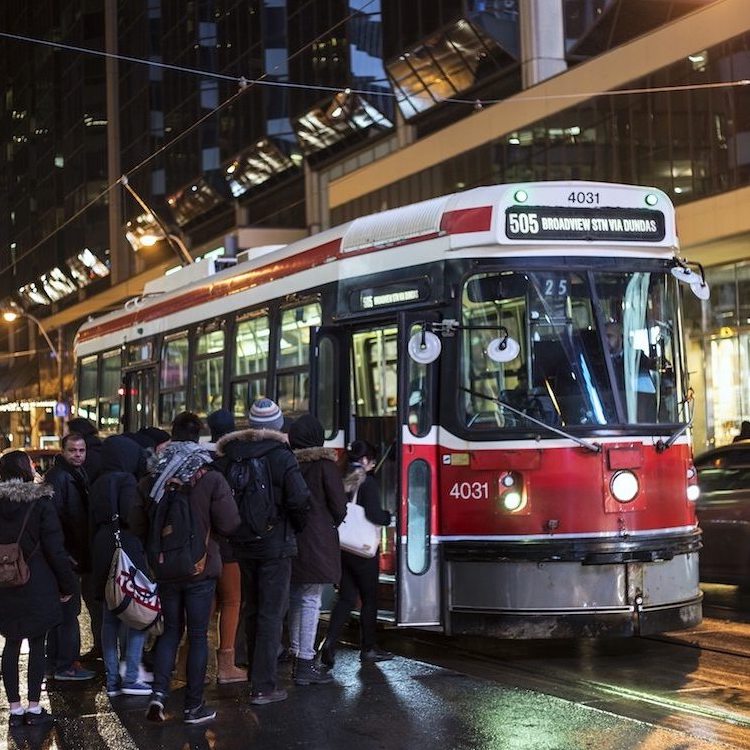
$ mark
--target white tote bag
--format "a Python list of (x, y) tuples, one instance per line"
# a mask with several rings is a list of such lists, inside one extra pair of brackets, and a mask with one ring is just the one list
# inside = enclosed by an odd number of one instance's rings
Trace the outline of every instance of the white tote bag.
[(347, 511), (345, 519), (338, 528), (340, 545), (341, 549), (361, 557), (370, 558), (374, 557), (377, 552), (380, 543), (381, 527), (369, 521), (365, 516), (364, 508), (356, 503), (356, 493), (353, 501), (347, 502)]

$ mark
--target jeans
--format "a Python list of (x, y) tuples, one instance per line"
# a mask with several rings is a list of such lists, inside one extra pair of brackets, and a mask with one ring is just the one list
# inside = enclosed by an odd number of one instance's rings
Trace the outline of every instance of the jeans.
[(239, 560), (242, 573), (245, 603), (247, 653), (249, 659), (251, 688), (254, 693), (265, 693), (273, 691), (276, 687), (278, 654), (280, 649), (282, 625), (289, 603), (289, 592), (291, 572), (291, 558), (277, 558), (270, 560), (246, 559)]
[(120, 635), (124, 632), (125, 647), (123, 653), (126, 664), (126, 670), (122, 685), (131, 686), (138, 682), (140, 661), (147, 636), (147, 632), (129, 628), (115, 615), (109, 609), (105, 602), (101, 608), (102, 614), (102, 624), (101, 639), (103, 658), (106, 671), (106, 686), (108, 690), (116, 689), (120, 684), (118, 647), (120, 639)]
[(164, 624), (164, 632), (157, 642), (154, 660), (154, 670), (153, 690), (167, 695), (179, 645), (186, 623), (187, 629), (188, 648), (186, 669), (187, 683), (185, 698), (185, 709), (192, 709), (202, 704), (208, 653), (208, 643), (207, 636), (216, 583), (214, 578), (193, 582), (171, 583), (160, 583), (159, 588)]
[(47, 664), (56, 671), (62, 671), (70, 669), (75, 661), (80, 660), (80, 632), (78, 619), (81, 609), (81, 596), (76, 592), (68, 602), (61, 602), (62, 618), (61, 623), (47, 633)]
[(322, 593), (324, 584), (316, 583), (304, 583), (302, 584), (292, 584), (290, 597), (289, 624), (290, 646), (293, 653), (303, 660), (310, 660), (315, 658), (315, 645)]
[(377, 605), (379, 574), (379, 553), (372, 558), (364, 558), (342, 551), (342, 577), (339, 589), (339, 596), (331, 615), (326, 639), (329, 647), (333, 650), (350, 616), (351, 611), (356, 607), (358, 597), (361, 601), (360, 616), (360, 649), (364, 651), (374, 648), (376, 644), (377, 622)]

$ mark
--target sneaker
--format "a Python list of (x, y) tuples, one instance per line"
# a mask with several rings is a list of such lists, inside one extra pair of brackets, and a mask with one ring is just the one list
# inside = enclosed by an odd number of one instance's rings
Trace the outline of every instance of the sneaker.
[(376, 648), (372, 648), (362, 651), (360, 654), (360, 658), (361, 662), (365, 662), (372, 663), (390, 660), (394, 658), (393, 654), (387, 651)]
[(24, 716), (24, 723), (28, 726), (49, 726), (56, 723), (56, 719), (43, 708), (38, 712), (34, 712), (30, 710), (27, 710)]
[[(139, 667), (138, 682), (143, 683), (153, 683), (153, 673), (149, 671), (141, 664)], [(126, 676), (127, 666), (125, 661), (121, 661), (119, 665), (119, 676), (124, 680)]]
[(55, 671), (54, 678), (57, 681), (85, 681), (93, 679), (96, 677), (96, 672), (83, 668), (79, 661), (74, 661), (68, 669)]
[(263, 705), (282, 701), (286, 700), (288, 696), (286, 690), (276, 688), (275, 690), (268, 692), (252, 692), (249, 701), (251, 705)]
[(184, 715), (183, 722), (187, 724), (199, 724), (209, 722), (216, 718), (216, 711), (208, 707), (204, 703), (194, 708), (184, 710)]
[(313, 659), (307, 660), (297, 659), (295, 663), (296, 668), (293, 677), (295, 684), (303, 686), (314, 684), (325, 684), (333, 682), (334, 678), (325, 666), (316, 664)]
[(151, 695), (152, 691), (151, 686), (141, 682), (138, 682), (127, 685), (128, 684), (122, 686), (121, 693), (125, 695), (140, 696)]
[(148, 708), (146, 714), (146, 719), (153, 722), (165, 722), (164, 705), (165, 696), (162, 693), (156, 692), (152, 692)]
[(120, 686), (116, 686), (112, 687), (108, 687), (106, 690), (106, 695), (111, 698), (120, 696), (123, 692)]

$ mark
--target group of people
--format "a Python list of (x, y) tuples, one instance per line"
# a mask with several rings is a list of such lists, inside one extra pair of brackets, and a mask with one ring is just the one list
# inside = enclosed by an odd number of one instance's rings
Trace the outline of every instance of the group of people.
[[(361, 504), (370, 523), (386, 526), (392, 517), (381, 505), (375, 478), (376, 448), (364, 441), (354, 441), (347, 450), (348, 468), (342, 475), (335, 451), (324, 447), (324, 428), (313, 415), (302, 415), (284, 431), (285, 420), (276, 402), (261, 397), (249, 409), (247, 429), (235, 429), (233, 415), (223, 409), (208, 416), (212, 442), (199, 442), (205, 425), (197, 415), (184, 411), (174, 419), (170, 433), (153, 427), (100, 440), (93, 425), (85, 419), (72, 420), (53, 467), (41, 479), (24, 451), (13, 451), (0, 456), (0, 550), (15, 545), (28, 574), (13, 577), (0, 562), (0, 634), (5, 638), (1, 672), (10, 707), (10, 726), (49, 724), (55, 720), (39, 704), (45, 673), (60, 682), (95, 679), (96, 673), (82, 666), (79, 620), (82, 598), (89, 612), (94, 646), (104, 662), (107, 696), (148, 695), (147, 719), (165, 721), (165, 707), (178, 656), (184, 656), (186, 686), (183, 719), (189, 725), (211, 721), (217, 713), (202, 700), (208, 661), (208, 633), (214, 612), (218, 613), (217, 682), (250, 681), (250, 704), (263, 705), (288, 698), (278, 679), (278, 664), (288, 655), (293, 659), (292, 677), (298, 686), (331, 682), (336, 646), (353, 608), (360, 604), (361, 661), (376, 663), (393, 657), (376, 646), (376, 628), (379, 555), (365, 559), (339, 549), (337, 527), (345, 520), (347, 501)], [(137, 570), (144, 571), (158, 584), (161, 615), (152, 631), (128, 627), (108, 603), (105, 593), (115, 552), (119, 545)], [(317, 634), (322, 594), (327, 583), (339, 588), (325, 639), (318, 645)], [(28, 641), (27, 706), (20, 701), (19, 660), (23, 639)], [(237, 664), (235, 644), (243, 607), (247, 670)], [(144, 650), (150, 639), (151, 674), (143, 668)], [(180, 526), (187, 528), (189, 544), (180, 543)], [(286, 622), (289, 648), (281, 643)], [(188, 568), (178, 561), (191, 554)]]

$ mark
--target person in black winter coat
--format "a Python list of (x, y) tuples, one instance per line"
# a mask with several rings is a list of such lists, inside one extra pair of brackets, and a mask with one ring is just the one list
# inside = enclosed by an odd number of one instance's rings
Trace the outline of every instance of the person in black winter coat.
[[(336, 645), (352, 611), (356, 607), (357, 599), (361, 599), (360, 620), (360, 658), (362, 662), (376, 662), (391, 659), (393, 655), (378, 648), (376, 644), (377, 605), (380, 559), (379, 551), (373, 558), (365, 558), (341, 550), (342, 576), (338, 599), (332, 612), (326, 637), (321, 647), (321, 661), (328, 667), (334, 666)], [(349, 496), (365, 509), (365, 516), (371, 523), (381, 526), (388, 526), (391, 521), (391, 513), (381, 507), (378, 485), (371, 473), (376, 465), (376, 449), (369, 442), (358, 440), (352, 443), (347, 450), (350, 467), (344, 478), (344, 485)]]
[(81, 595), (84, 597), (91, 620), (91, 627), (95, 651), (99, 646), (101, 626), (100, 617), (100, 606), (94, 601), (90, 575), (90, 552), (88, 500), (89, 481), (83, 466), (86, 454), (86, 445), (83, 437), (76, 433), (70, 433), (62, 439), (62, 451), (46, 474), (45, 479), (54, 489), (54, 502), (63, 530), (65, 548), (77, 573), (81, 576), (81, 590), (63, 608), (63, 618), (59, 626), (49, 633), (47, 648), (48, 660), (55, 669), (55, 680), (74, 681), (94, 679), (95, 673), (80, 666), (80, 630), (78, 620), (81, 607)]
[(78, 434), (82, 436), (86, 445), (86, 457), (83, 466), (89, 481), (92, 485), (101, 473), (103, 467), (102, 446), (102, 441), (99, 437), (97, 427), (88, 419), (81, 417), (72, 418), (68, 423), (68, 432)]
[(283, 416), (278, 406), (271, 399), (264, 398), (254, 401), (248, 416), (250, 429), (228, 433), (216, 442), (217, 466), (227, 477), (231, 476), (233, 462), (241, 463), (251, 458), (263, 458), (269, 470), (276, 509), (278, 514), (271, 528), (262, 536), (254, 535), (244, 521), (232, 539), (235, 556), (241, 567), (246, 611), (246, 638), (248, 654), (250, 658), (251, 704), (257, 705), (286, 700), (287, 692), (276, 687), (277, 665), (283, 619), (288, 606), (291, 569), (291, 558), (297, 554), (296, 534), (304, 528), (310, 494), (286, 437), (280, 430), (283, 424)]
[[(141, 540), (128, 528), (128, 519), (137, 497), (137, 480), (143, 452), (135, 441), (120, 434), (104, 439), (102, 454), (102, 472), (91, 488), (89, 498), (92, 538), (92, 571), (94, 594), (102, 609), (102, 650), (106, 673), (106, 687), (108, 696), (112, 697), (120, 694), (133, 695), (148, 695), (151, 691), (149, 686), (139, 682), (139, 668), (147, 632), (126, 627), (108, 608), (103, 598), (115, 547), (115, 525), (112, 520), (117, 513), (122, 548), (137, 568), (144, 573), (148, 571), (145, 552)], [(118, 636), (123, 630), (126, 636), (125, 675), (121, 682), (119, 673)]]
[[(10, 726), (48, 724), (53, 720), (39, 705), (44, 672), (45, 633), (61, 621), (61, 600), (69, 600), (77, 590), (78, 584), (63, 544), (63, 535), (59, 519), (51, 500), (54, 491), (48, 484), (35, 484), (32, 465), (27, 455), (19, 450), (0, 457), (0, 543), (19, 543), (30, 571), (30, 578), (24, 585), (0, 588), (0, 633), (5, 639), (2, 657), (2, 673), (5, 690), (10, 704)], [(18, 668), (22, 639), (28, 639), (29, 648), (28, 667), (28, 707), (25, 712), (21, 704)]]
[(289, 617), (290, 645), (296, 660), (294, 673), (296, 684), (305, 685), (332, 681), (332, 676), (315, 664), (315, 643), (323, 588), (325, 584), (338, 584), (341, 577), (341, 558), (337, 528), (345, 517), (347, 500), (340, 472), (336, 464), (336, 450), (324, 448), (324, 430), (320, 420), (309, 414), (299, 417), (290, 427), (289, 440), (311, 493), (311, 506), (305, 529), (297, 535), (298, 555), (292, 562), (291, 591)]

